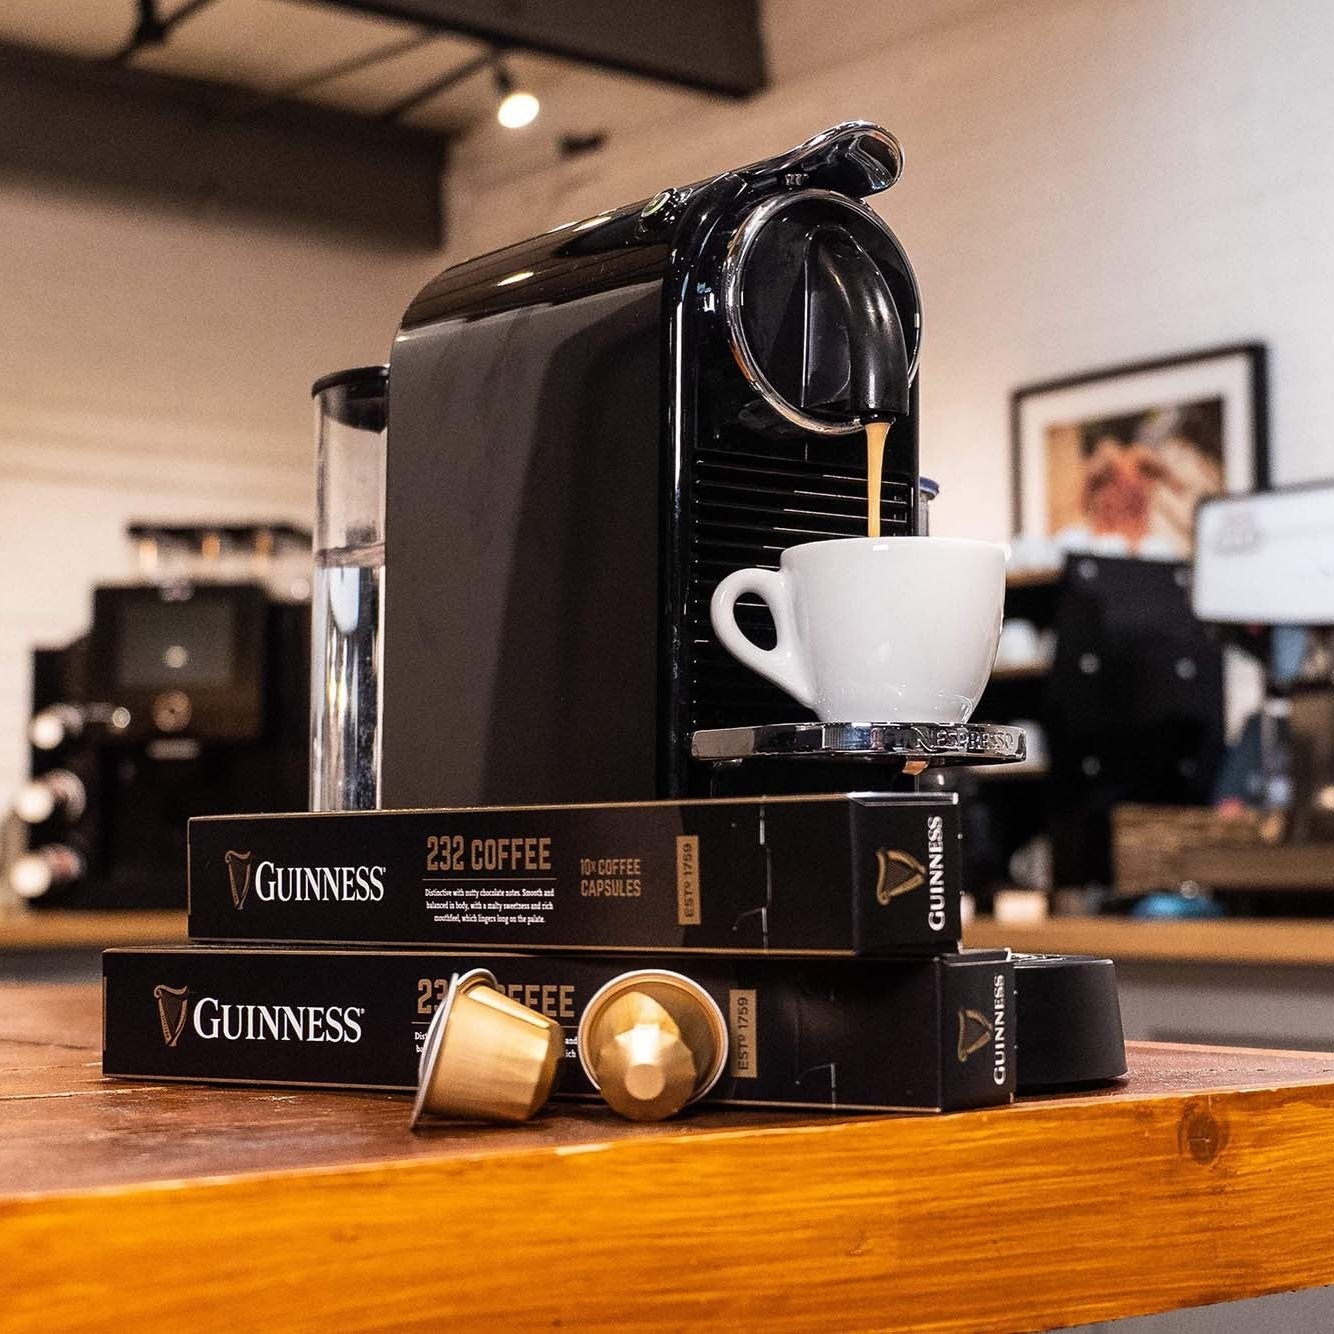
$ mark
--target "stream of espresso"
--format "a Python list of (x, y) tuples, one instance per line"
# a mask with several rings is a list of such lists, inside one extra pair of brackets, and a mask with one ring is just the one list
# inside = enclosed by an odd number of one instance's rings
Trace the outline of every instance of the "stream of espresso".
[(891, 422), (873, 422), (866, 424), (867, 456), (867, 536), (877, 539), (881, 534), (881, 500), (884, 449)]

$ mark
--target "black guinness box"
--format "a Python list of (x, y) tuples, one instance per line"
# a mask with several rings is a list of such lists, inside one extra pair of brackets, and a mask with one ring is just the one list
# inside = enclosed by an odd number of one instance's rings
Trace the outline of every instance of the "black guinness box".
[(738, 1105), (866, 1110), (951, 1110), (1009, 1102), (1015, 1086), (1013, 966), (1006, 951), (973, 951), (913, 961), (789, 960), (700, 956), (606, 960), (586, 955), (447, 955), (405, 951), (188, 948), (111, 950), (104, 954), (104, 1074), (136, 1078), (384, 1089), (413, 1089), (425, 1031), (455, 972), (487, 967), (509, 994), (558, 1020), (566, 1030), (566, 1059), (557, 1095), (587, 1100), (595, 1094), (576, 1057), (575, 1036), (582, 1009), (600, 987), (631, 967), (669, 968), (693, 978), (714, 997), (729, 1025), (729, 1064), (707, 1101)]
[(911, 793), (389, 812), (199, 817), (189, 821), (189, 927), (194, 940), (374, 944), (473, 949), (774, 952), (792, 955), (923, 955), (955, 950), (960, 936), (959, 818), (955, 795)]

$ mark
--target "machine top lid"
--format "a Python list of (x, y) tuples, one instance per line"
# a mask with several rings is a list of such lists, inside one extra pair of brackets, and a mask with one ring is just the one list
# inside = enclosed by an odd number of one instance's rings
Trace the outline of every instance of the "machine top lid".
[(747, 177), (760, 176), (799, 177), (802, 188), (817, 188), (862, 197), (885, 190), (894, 184), (903, 173), (904, 153), (897, 139), (883, 127), (868, 121), (857, 120), (840, 123), (821, 132), (786, 153), (741, 169), (738, 174)]
[(310, 389), (313, 398), (328, 389), (343, 385), (369, 386), (373, 389), (382, 391), (383, 383), (387, 381), (389, 373), (389, 366), (381, 364), (344, 369), (326, 374), (315, 381)]
[(668, 270), (685, 271), (697, 258), (719, 216), (775, 196), (818, 191), (841, 197), (850, 204), (892, 186), (903, 170), (903, 153), (896, 139), (886, 129), (865, 120), (834, 125), (788, 151), (686, 186), (671, 186), (644, 200), (563, 226), (445, 269), (423, 287), (404, 314), (399, 336), (439, 320), (471, 319), (523, 307), (547, 306), (610, 289), (661, 279)]

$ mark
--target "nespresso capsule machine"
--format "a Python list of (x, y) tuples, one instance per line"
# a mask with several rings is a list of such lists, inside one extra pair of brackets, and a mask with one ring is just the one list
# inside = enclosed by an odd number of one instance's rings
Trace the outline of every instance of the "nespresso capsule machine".
[[(652, 798), (686, 794), (889, 786), (929, 761), (1016, 759), (1023, 740), (1010, 729), (826, 725), (726, 654), (709, 626), (709, 599), (720, 578), (743, 565), (775, 567), (784, 548), (817, 539), (867, 534), (866, 422), (891, 421), (879, 505), (884, 536), (923, 532), (919, 491), (917, 363), (922, 321), (917, 283), (899, 241), (862, 199), (893, 186), (903, 168), (899, 144), (883, 128), (859, 121), (832, 128), (790, 152), (554, 231), (443, 271), (409, 306), (391, 354), (386, 528), (385, 693), (382, 805), (407, 806)], [(759, 603), (740, 608), (746, 633), (772, 645), (773, 624)]]

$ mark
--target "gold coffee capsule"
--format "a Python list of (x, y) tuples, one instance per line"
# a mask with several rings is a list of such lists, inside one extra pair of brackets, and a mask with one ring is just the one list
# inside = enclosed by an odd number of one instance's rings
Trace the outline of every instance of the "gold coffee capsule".
[(690, 978), (665, 970), (638, 970), (616, 977), (593, 996), (585, 1010), (578, 1030), (578, 1050), (583, 1069), (608, 1104), (621, 1115), (634, 1120), (658, 1120), (671, 1116), (688, 1103), (708, 1092), (720, 1077), (728, 1052), (728, 1035), (723, 1015), (713, 998)]
[(476, 969), (453, 977), (446, 999), (437, 1010), (428, 1029), (419, 1065), (419, 1085), (411, 1122), (414, 1129), (424, 1117), (519, 1123), (527, 1120), (547, 1101), (563, 1055), (564, 1041), (560, 1024), (501, 993), (495, 978), (488, 970)]

